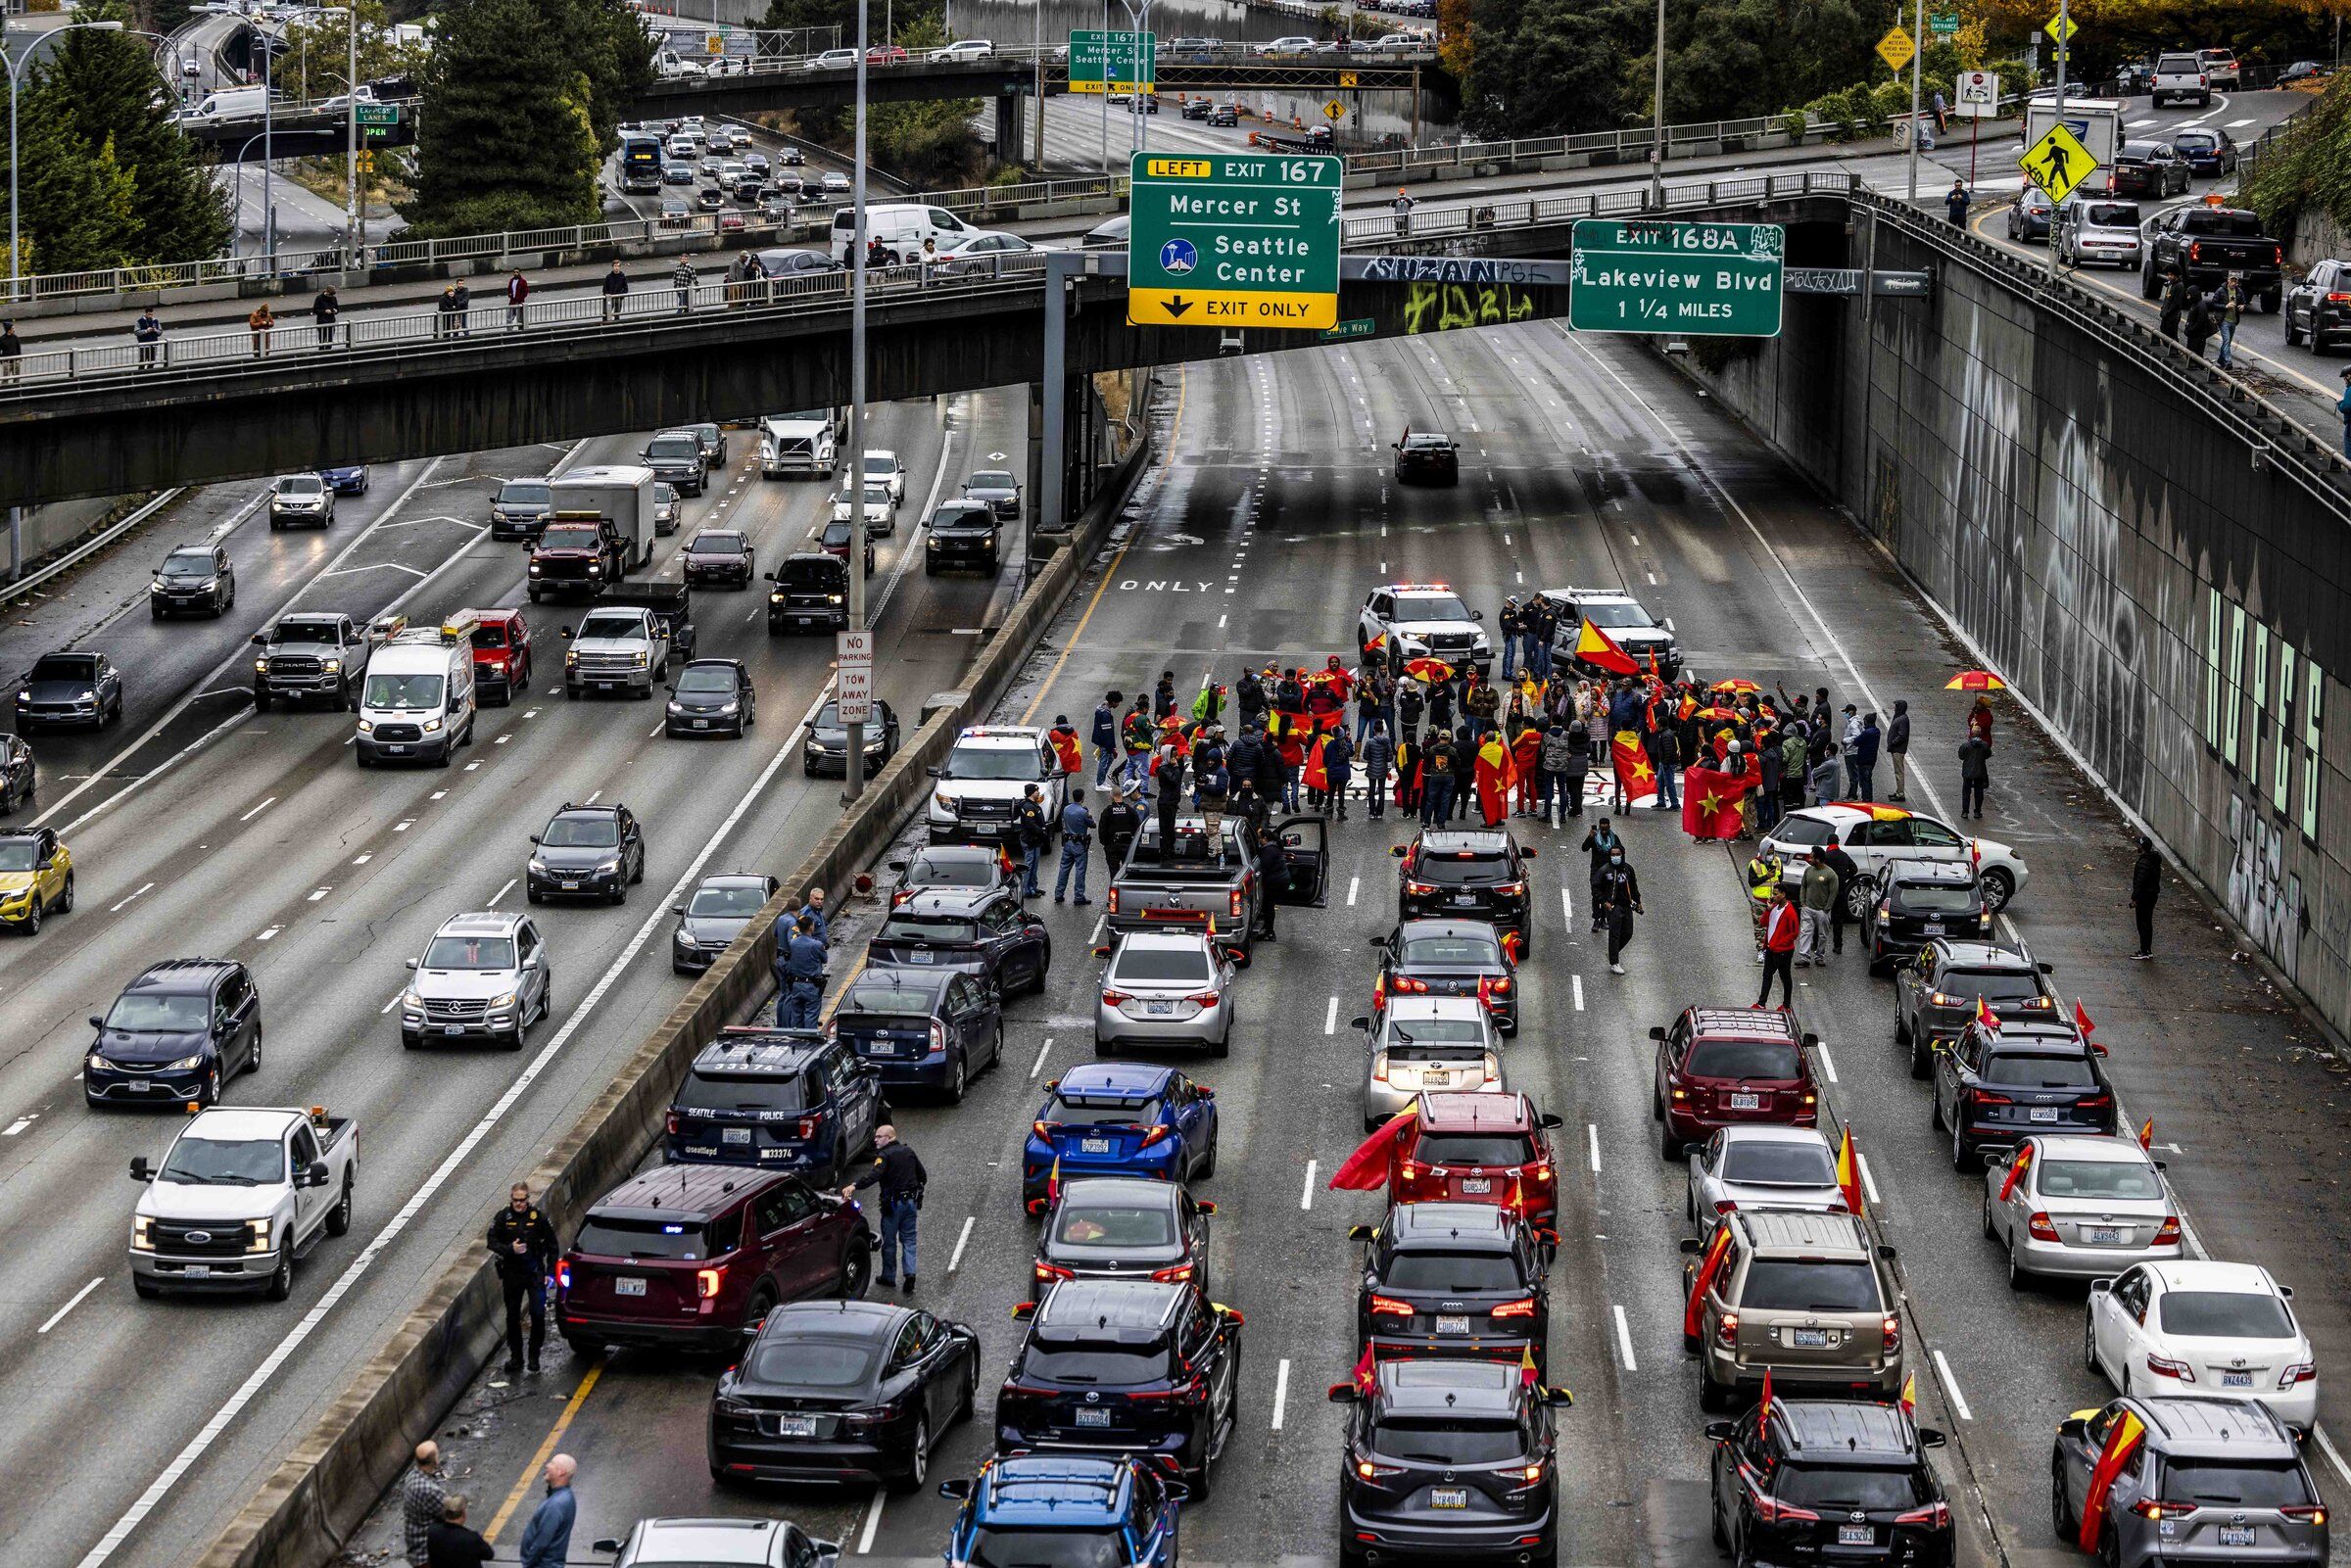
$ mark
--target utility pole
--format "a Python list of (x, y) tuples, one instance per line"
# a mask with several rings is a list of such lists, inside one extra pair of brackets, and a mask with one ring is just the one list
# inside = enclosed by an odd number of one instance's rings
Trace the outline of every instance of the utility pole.
[[(2055, 94), (2052, 126), (2065, 124), (2065, 97), (2067, 80), (2070, 25), (2068, 0), (2060, 0), (2055, 29), (2057, 42)], [(2050, 226), (2045, 259), (2049, 276), (2054, 280), (2058, 274), (2057, 246), (2053, 243), (2056, 215), (2054, 208), (2056, 198), (2051, 194)]]
[(1924, 50), (1926, 37), (1924, 0), (1916, 0), (1915, 19), (1915, 48), (1912, 56), (1907, 200), (1914, 204), (1918, 197), (1919, 154), (1921, 91)]
[(1111, 0), (1103, 0), (1104, 60), (1104, 76), (1100, 109), (1101, 128), (1101, 160), (1104, 179), (1108, 188), (1112, 177), (1109, 153), (1108, 122), (1109, 77), (1112, 73), (1109, 64), (1110, 45), (1108, 35), (1112, 25)]
[[(865, 631), (867, 622), (867, 598), (864, 443), (867, 323), (867, 108), (868, 0), (858, 0), (853, 160), (853, 227), (851, 236), (852, 316), (849, 418), (848, 423), (849, 468), (847, 491), (851, 499), (848, 549), (849, 587), (846, 622), (850, 631)], [(845, 725), (845, 800), (856, 800), (863, 792), (864, 723), (851, 721)]]
[(358, 70), (357, 48), (359, 0), (352, 0), (347, 9), (347, 189), (345, 264), (347, 268), (358, 265), (359, 231), (360, 203), (359, 180)]
[(264, 101), (264, 169), (263, 186), (264, 221), (264, 257), (272, 276), (277, 268), (275, 238), (275, 214), (272, 198), (273, 184), (273, 54), (266, 32), (257, 27), (254, 34), (263, 47)]
[(1653, 106), (1654, 119), (1651, 163), (1651, 207), (1661, 211), (1663, 206), (1662, 171), (1665, 153), (1665, 0), (1657, 0), (1655, 25)]

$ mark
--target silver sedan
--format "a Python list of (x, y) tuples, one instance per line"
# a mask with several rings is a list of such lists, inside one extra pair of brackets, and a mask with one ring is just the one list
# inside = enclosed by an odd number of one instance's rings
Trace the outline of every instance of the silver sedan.
[(1392, 997), (1377, 1015), (1353, 1021), (1366, 1033), (1368, 1049), (1363, 1094), (1363, 1120), (1368, 1132), (1408, 1108), (1423, 1090), (1446, 1092), (1502, 1092), (1506, 1089), (1498, 1040), (1490, 1014), (1476, 997)]
[(2083, 1278), (2114, 1276), (2139, 1263), (2176, 1261), (2185, 1256), (2181, 1227), (2158, 1164), (2134, 1139), (2088, 1135), (2044, 1135), (2024, 1138), (2012, 1152), (1987, 1159), (1983, 1221), (1985, 1234), (2005, 1249), (2011, 1286), (2021, 1288), (2033, 1276)]
[(1218, 945), (1205, 931), (1159, 930), (1123, 933), (1107, 951), (1109, 960), (1099, 992), (1094, 1026), (1096, 1055), (1108, 1056), (1129, 1046), (1186, 1046), (1204, 1048), (1215, 1058), (1228, 1055), (1234, 1024), (1232, 996), (1238, 971)]
[(1837, 1180), (1835, 1157), (1824, 1134), (1815, 1129), (1761, 1125), (1744, 1125), (1721, 1128), (1690, 1154), (1686, 1214), (1702, 1240), (1712, 1228), (1718, 1214), (1757, 1208), (1834, 1211), (1847, 1207)]

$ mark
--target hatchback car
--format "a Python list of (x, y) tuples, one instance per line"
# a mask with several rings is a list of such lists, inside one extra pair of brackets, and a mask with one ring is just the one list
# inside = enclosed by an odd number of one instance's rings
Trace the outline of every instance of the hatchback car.
[(1421, 1094), (1414, 1105), (1414, 1118), (1394, 1143), (1391, 1154), (1389, 1191), (1397, 1203), (1452, 1200), (1492, 1205), (1522, 1212), (1548, 1245), (1557, 1211), (1557, 1173), (1547, 1133), (1561, 1124), (1558, 1115), (1539, 1113), (1525, 1094), (1438, 1092)]
[(1899, 1297), (1881, 1267), (1894, 1257), (1893, 1249), (1873, 1246), (1866, 1223), (1849, 1213), (1743, 1209), (1720, 1216), (1705, 1242), (1683, 1241), (1683, 1251), (1693, 1257), (1689, 1293), (1698, 1332), (1684, 1346), (1700, 1358), (1700, 1406), (1712, 1411), (1758, 1390), (1767, 1371), (1781, 1391), (1818, 1390), (1894, 1403), (1904, 1382)]
[(2240, 154), (2239, 147), (2227, 130), (2208, 127), (2182, 129), (2174, 135), (2172, 145), (2175, 152), (2186, 165), (2192, 174), (2201, 177), (2222, 177), (2236, 171)]
[(124, 686), (120, 672), (106, 654), (86, 651), (60, 651), (40, 656), (18, 680), (15, 700), (16, 731), (22, 736), (43, 726), (85, 726), (98, 730), (121, 718)]
[(1228, 1056), (1234, 1025), (1237, 969), (1221, 944), (1204, 930), (1158, 929), (1114, 933), (1094, 1011), (1094, 1050), (1105, 1058), (1129, 1047), (1198, 1047), (1217, 1059)]
[(886, 1088), (910, 1087), (940, 1092), (951, 1105), (962, 1102), (970, 1077), (1002, 1065), (1003, 1027), (1000, 1000), (988, 983), (956, 970), (867, 965), (840, 995), (832, 1022), (833, 1032), (878, 1074)]
[(1237, 127), (1239, 116), (1239, 106), (1231, 101), (1215, 103), (1208, 111), (1204, 118), (1207, 124), (1212, 127)]
[(798, 1170), (823, 1187), (838, 1187), (872, 1153), (874, 1130), (885, 1118), (879, 1074), (842, 1042), (808, 1031), (731, 1025), (697, 1055), (673, 1097), (665, 1120), (664, 1158), (672, 1164), (714, 1164)]
[(627, 887), (645, 879), (645, 845), (640, 823), (625, 805), (615, 802), (581, 804), (566, 802), (538, 834), (530, 835), (534, 850), (526, 866), (526, 898), (534, 905), (552, 897), (602, 898), (616, 904), (625, 902)]
[(1530, 1355), (1541, 1378), (1547, 1366), (1549, 1303), (1545, 1249), (1518, 1213), (1488, 1205), (1434, 1202), (1396, 1205), (1378, 1226), (1355, 1225), (1348, 1234), (1363, 1245), (1357, 1306), (1357, 1344), (1376, 1360), (1404, 1357), (1463, 1356), (1519, 1365)]
[(590, 1205), (577, 1234), (556, 1266), (556, 1327), (576, 1354), (589, 1357), (606, 1344), (732, 1353), (741, 1343), (741, 1331), (770, 1315), (779, 1305), (821, 1296), (861, 1296), (871, 1271), (872, 1234), (859, 1209), (836, 1194), (817, 1190), (793, 1173), (665, 1165), (629, 1177)]
[(323, 468), (319, 473), (337, 495), (364, 495), (369, 487), (369, 470), (364, 463)]
[(1886, 972), (1896, 961), (1914, 956), (1929, 940), (1947, 936), (1962, 939), (1989, 940), (1994, 920), (1973, 869), (1965, 863), (1891, 862), (1876, 886), (1876, 898), (1866, 906), (1861, 925), (1861, 940), (1872, 974)]
[(1953, 1560), (1953, 1525), (1947, 1496), (1923, 1451), (1944, 1444), (1941, 1431), (1917, 1428), (1903, 1409), (1861, 1402), (1778, 1398), (1750, 1409), (1740, 1420), (1710, 1423), (1709, 1499), (1712, 1534), (1742, 1562), (1896, 1563), (1907, 1568), (1946, 1568)]
[(1127, 1175), (1186, 1183), (1213, 1177), (1217, 1164), (1219, 1118), (1214, 1090), (1172, 1069), (1133, 1064), (1081, 1064), (1047, 1085), (1023, 1150), (1021, 1198), (1028, 1212), (1041, 1213), (1048, 1208), (1056, 1182), (1082, 1174)]
[(1667, 1160), (1678, 1159), (1685, 1145), (1704, 1140), (1719, 1128), (1742, 1123), (1806, 1127), (1818, 1125), (1818, 1095), (1808, 1057), (1818, 1038), (1799, 1031), (1788, 1013), (1757, 1008), (1691, 1007), (1667, 1026), (1652, 1026), (1649, 1036), (1656, 1042), (1652, 1117), (1661, 1124), (1660, 1153)]
[(326, 528), (333, 524), (335, 516), (335, 491), (320, 474), (312, 472), (281, 476), (273, 482), (268, 499), (268, 526), (272, 532), (292, 526)]
[(712, 1397), (707, 1442), (709, 1473), (721, 1485), (751, 1480), (844, 1482), (880, 1481), (893, 1491), (909, 1492), (926, 1482), (932, 1454), (949, 1427), (972, 1417), (979, 1377), (979, 1340), (969, 1327), (921, 1309), (876, 1302), (843, 1301), (788, 1306), (767, 1313), (742, 1359), (721, 1375)]
[(2176, 1259), (2183, 1256), (2181, 1224), (2156, 1162), (2132, 1139), (2069, 1135), (2034, 1135), (2021, 1140), (2004, 1159), (1993, 1158), (1984, 1174), (1984, 1233), (2005, 1250), (2010, 1286), (2020, 1289), (2034, 1277), (2103, 1278), (2140, 1261)]
[(1428, 919), (1402, 923), (1385, 937), (1367, 938), (1380, 955), (1372, 992), (1375, 1012), (1401, 996), (1463, 996), (1476, 998), (1492, 1016), (1495, 1027), (1504, 1037), (1517, 1033), (1520, 1000), (1513, 954), (1516, 942), (1505, 939), (1491, 925), (1475, 920)]
[(611, 1568), (660, 1568), (689, 1561), (702, 1568), (836, 1568), (841, 1553), (840, 1543), (810, 1538), (798, 1526), (781, 1519), (715, 1518), (656, 1518), (638, 1521), (627, 1537), (596, 1540), (590, 1549), (615, 1555)]
[(707, 970), (775, 894), (780, 884), (775, 877), (763, 874), (724, 873), (704, 876), (685, 903), (671, 907), (678, 923), (673, 931), (672, 966), (676, 974), (699, 974)]
[(2188, 166), (2167, 142), (2127, 140), (2118, 147), (2111, 170), (2111, 189), (2114, 195), (2150, 197), (2159, 200), (2187, 192), (2190, 176)]
[(2351, 334), (2351, 261), (2328, 259), (2315, 262), (2301, 279), (2285, 290), (2282, 302), (2282, 326), (2287, 346), (2307, 342), (2314, 354), (2324, 354), (2331, 343)]
[(1915, 958), (1896, 967), (1895, 974), (1895, 1042), (1910, 1051), (1911, 1075), (1922, 1080), (1929, 1075), (1933, 1054), (1948, 1045), (1974, 1018), (1980, 1001), (2001, 1017), (2058, 1018), (2058, 1001), (2046, 978), (2053, 966), (2033, 960), (2028, 952), (1991, 943), (1940, 936), (1928, 939)]
[[(847, 727), (840, 717), (839, 701), (828, 699), (809, 723), (803, 745), (803, 770), (807, 777), (835, 776), (846, 778)], [(862, 776), (870, 781), (896, 754), (900, 740), (899, 718), (887, 699), (873, 699), (874, 717), (866, 723), (861, 744), (863, 755)]]
[(1519, 959), (1532, 952), (1533, 919), (1526, 861), (1536, 857), (1536, 848), (1517, 844), (1507, 831), (1482, 829), (1452, 830), (1423, 829), (1409, 844), (1395, 846), (1392, 852), (1400, 859), (1397, 919), (1400, 923), (1425, 919), (1477, 920), (1517, 938)]
[(118, 1103), (216, 1104), (223, 1086), (239, 1072), (258, 1070), (262, 1064), (263, 1030), (258, 996), (249, 970), (230, 960), (185, 959), (153, 964), (126, 986), (105, 1015), (88, 1020), (97, 1034), (81, 1073), (86, 1104), (92, 1107)]
[(234, 606), (236, 590), (234, 565), (223, 546), (192, 544), (175, 546), (157, 568), (149, 592), (151, 619), (161, 620), (171, 614), (201, 612), (216, 619)]
[(2047, 239), (2050, 235), (2055, 206), (2048, 196), (2037, 186), (2027, 185), (2009, 205), (2004, 215), (2007, 239), (2017, 242)]
[(2087, 1309), (2085, 1358), (2124, 1393), (2174, 1391), (2265, 1403), (2296, 1433), (2309, 1434), (2317, 1418), (2319, 1383), (2313, 1347), (2291, 1307), (2292, 1293), (2259, 1265), (2199, 1259), (2143, 1262), (2112, 1280), (2092, 1280)]
[(12, 734), (0, 733), (0, 815), (34, 803), (38, 787), (37, 763), (32, 748), (20, 737)]
[(1238, 1426), (1242, 1314), (1212, 1303), (1189, 1282), (1076, 1279), (1055, 1284), (1039, 1305), (1014, 1307), (1028, 1327), (995, 1402), (996, 1443), (999, 1452), (1051, 1451), (1132, 1453), (1175, 1471), (1203, 1501), (1211, 1492), (1213, 1460)]
[(1987, 904), (1996, 915), (2026, 883), (2028, 873), (2022, 858), (2006, 844), (1965, 834), (1933, 818), (1888, 806), (1859, 806), (1838, 803), (1799, 809), (1786, 814), (1763, 837), (1763, 848), (1792, 866), (1802, 862), (1810, 850), (1833, 841), (1844, 846), (1861, 874), (1848, 889), (1848, 915), (1860, 919), (1877, 883), (1893, 862), (1965, 863), (1977, 867)]
[(887, 869), (896, 875), (888, 900), (893, 909), (924, 891), (938, 887), (984, 890), (1017, 886), (1018, 879), (1005, 851), (995, 846), (970, 845), (931, 845), (919, 848), (906, 859), (887, 862)]
[(1509, 1563), (1556, 1562), (1559, 1534), (1554, 1409), (1572, 1402), (1567, 1391), (1526, 1383), (1517, 1367), (1467, 1360), (1423, 1358), (1381, 1362), (1364, 1380), (1331, 1387), (1332, 1402), (1352, 1405), (1339, 1483), (1340, 1562), (1350, 1568), (1406, 1559)]
[(1442, 432), (1409, 432), (1394, 444), (1393, 478), (1398, 485), (1416, 482), (1454, 484), (1459, 480), (1459, 445)]
[(1018, 521), (1021, 515), (1021, 486), (1013, 474), (1004, 470), (977, 470), (963, 483), (963, 498), (987, 505), (997, 517), (1005, 521)]
[(1208, 1253), (1210, 1217), (1218, 1212), (1216, 1203), (1194, 1200), (1182, 1183), (1128, 1177), (1091, 1176), (1065, 1180), (1042, 1224), (1032, 1271), (1031, 1300), (1039, 1300), (1056, 1282), (1076, 1278), (1146, 1278), (1163, 1282), (1190, 1282), (1204, 1295), (1213, 1295)]
[(953, 569), (978, 569), (992, 577), (999, 570), (1002, 540), (1001, 522), (992, 508), (984, 501), (968, 499), (940, 503), (928, 522), (925, 539), (925, 570), (927, 576)]
[(541, 932), (527, 916), (496, 912), (457, 915), (442, 925), (419, 957), (406, 962), (412, 975), (399, 1002), (403, 1047), (416, 1049), (427, 1043), (490, 1042), (519, 1051), (530, 1025), (552, 1014), (552, 968)]
[(951, 1527), (946, 1555), (949, 1562), (976, 1564), (1078, 1564), (1089, 1568), (1176, 1568), (1178, 1506), (1191, 1493), (1182, 1482), (1166, 1478), (1156, 1466), (1126, 1456), (1089, 1457), (1071, 1454), (1017, 1454), (988, 1460), (976, 1478), (957, 1478), (939, 1483), (939, 1496), (962, 1504)]
[(2078, 1541), (2083, 1510), (2090, 1505), (2092, 1477), (2110, 1445), (2132, 1444), (2138, 1451), (2135, 1462), (2125, 1462), (2106, 1492), (2099, 1529), (2101, 1562), (2124, 1568), (2182, 1562), (2320, 1565), (2329, 1560), (2327, 1510), (2308, 1471), (2293, 1433), (2267, 1406), (2193, 1396), (2122, 1398), (2097, 1410), (2072, 1414), (2060, 1423), (2051, 1455), (2051, 1514), (2061, 1541)]
[(1933, 1076), (1932, 1118), (1936, 1130), (1948, 1130), (1954, 1169), (1977, 1170), (1987, 1149), (2006, 1150), (2036, 1132), (2113, 1134), (2117, 1124), (2116, 1102), (2101, 1066), (2102, 1049), (2092, 1046), (2066, 1021), (2028, 1022), (1970, 1022), (1950, 1050), (1937, 1053)]
[(1044, 989), (1051, 961), (1051, 938), (1042, 921), (1027, 911), (1018, 897), (1006, 889), (982, 892), (943, 888), (925, 892), (888, 911), (867, 949), (868, 964), (961, 970), (994, 986), (1000, 994), (1008, 996)]
[(671, 736), (700, 734), (730, 734), (740, 738), (755, 724), (756, 692), (746, 666), (740, 660), (704, 657), (686, 664), (675, 682), (668, 686), (669, 699), (665, 707), (664, 734)]
[(1423, 1091), (1502, 1093), (1506, 1089), (1500, 1043), (1491, 1018), (1473, 997), (1399, 996), (1371, 1016), (1354, 1019), (1353, 1025), (1365, 1032), (1367, 1051), (1362, 1109), (1365, 1130), (1370, 1132), (1411, 1108)]
[(687, 586), (705, 585), (749, 589), (756, 575), (755, 550), (747, 535), (740, 531), (704, 529), (688, 542), (680, 556), (681, 573)]
[(1743, 1209), (1792, 1209), (1829, 1212), (1846, 1210), (1847, 1204), (1837, 1177), (1836, 1158), (1825, 1136), (1816, 1128), (1741, 1124), (1719, 1129), (1690, 1153), (1685, 1214), (1701, 1237), (1710, 1230), (1717, 1216)]
[(2107, 264), (2135, 272), (2140, 265), (2143, 241), (2140, 229), (2141, 214), (2137, 203), (2089, 197), (2077, 192), (2059, 206), (2053, 242), (2060, 263), (2071, 266)]

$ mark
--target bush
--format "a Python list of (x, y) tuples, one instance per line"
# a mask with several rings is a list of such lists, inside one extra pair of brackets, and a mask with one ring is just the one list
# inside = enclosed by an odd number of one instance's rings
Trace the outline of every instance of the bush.
[(1908, 114), (1911, 100), (1909, 81), (1905, 78), (1882, 83), (1869, 90), (1869, 135), (1882, 134), (1889, 122)]
[(1782, 112), (1777, 120), (1777, 129), (1789, 139), (1791, 145), (1800, 145), (1809, 126), (1810, 117), (1805, 110), (1792, 108)]

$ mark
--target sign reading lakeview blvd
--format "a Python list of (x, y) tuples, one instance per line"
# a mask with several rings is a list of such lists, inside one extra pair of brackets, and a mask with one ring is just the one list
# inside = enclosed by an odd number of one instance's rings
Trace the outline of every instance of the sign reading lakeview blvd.
[(1071, 93), (1084, 94), (1152, 92), (1155, 88), (1156, 34), (1148, 32), (1091, 30), (1074, 30), (1070, 36), (1068, 80)]
[(1131, 158), (1128, 322), (1131, 325), (1247, 326), (1328, 329), (1336, 323), (1341, 235), (1341, 159), (1317, 155), (1179, 155), (1137, 153)]
[(1600, 219), (1582, 219), (1575, 223), (1570, 272), (1570, 325), (1577, 330), (1625, 333), (1775, 336), (1781, 331), (1785, 233), (1781, 225)]

